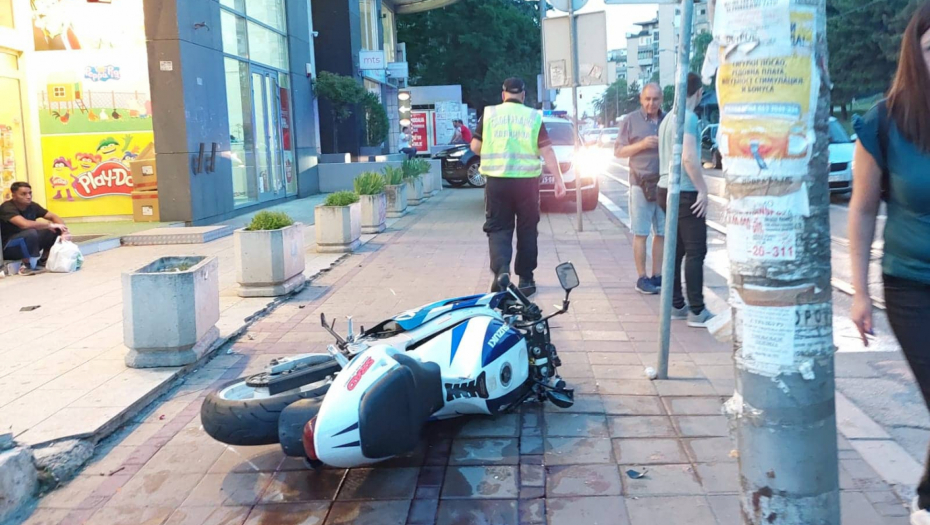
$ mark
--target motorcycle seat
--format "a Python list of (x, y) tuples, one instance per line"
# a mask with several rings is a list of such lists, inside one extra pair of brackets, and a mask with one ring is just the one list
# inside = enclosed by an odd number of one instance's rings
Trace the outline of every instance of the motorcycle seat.
[(392, 356), (399, 364), (376, 381), (362, 396), (359, 413), (359, 428), (361, 448), (364, 457), (372, 459), (384, 458), (406, 453), (416, 448), (423, 428), (430, 416), (444, 405), (440, 367), (434, 363), (425, 363), (403, 354)]

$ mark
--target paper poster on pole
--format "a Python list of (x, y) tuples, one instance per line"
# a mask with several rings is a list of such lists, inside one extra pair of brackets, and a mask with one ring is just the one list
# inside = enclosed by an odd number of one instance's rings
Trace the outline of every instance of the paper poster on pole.
[(718, 44), (727, 50), (727, 54), (738, 60), (743, 53), (757, 58), (786, 55), (792, 53), (791, 35), (790, 0), (717, 0), (713, 33)]
[[(719, 147), (729, 173), (737, 179), (768, 178), (774, 175), (800, 178), (806, 175), (816, 137), (813, 122), (820, 81), (819, 72), (810, 53), (814, 32), (812, 11), (795, 7), (791, 14), (790, 31), (784, 35), (782, 31), (767, 33), (783, 40), (741, 50), (727, 55), (727, 49), (721, 46), (721, 63), (718, 71), (717, 90), (721, 113)], [(781, 0), (731, 0), (730, 5), (773, 3), (781, 11), (788, 12)], [(726, 16), (718, 4), (718, 19)], [(755, 24), (741, 19), (740, 23)]]
[[(775, 306), (768, 304), (752, 304), (744, 300), (736, 290), (731, 290), (730, 302), (738, 312), (734, 329), (739, 351), (736, 357), (738, 367), (760, 375), (772, 377), (787, 373), (798, 373), (803, 368), (802, 364), (805, 360), (829, 354), (832, 350), (832, 338), (823, 336), (832, 334), (832, 309), (828, 303), (805, 304), (783, 304)], [(750, 292), (755, 301), (768, 296), (782, 301), (786, 294), (784, 289), (772, 288), (755, 288)]]
[(734, 262), (765, 261), (794, 261), (798, 256), (796, 232), (806, 216), (810, 216), (809, 201), (806, 185), (802, 185), (801, 190), (782, 196), (749, 196), (731, 199), (728, 205), (726, 220), (727, 228), (727, 247), (730, 259)]

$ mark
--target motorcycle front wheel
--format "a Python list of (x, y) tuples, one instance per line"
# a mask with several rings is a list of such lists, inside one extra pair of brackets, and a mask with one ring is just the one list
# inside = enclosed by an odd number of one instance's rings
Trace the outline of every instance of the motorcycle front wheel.
[(201, 421), (205, 431), (216, 440), (230, 445), (247, 446), (274, 444), (279, 442), (278, 424), (281, 413), (287, 406), (301, 399), (322, 398), (327, 392), (332, 381), (332, 377), (326, 377), (292, 390), (269, 396), (267, 389), (249, 386), (246, 382), (251, 378), (243, 377), (224, 384), (206, 397), (201, 408)]

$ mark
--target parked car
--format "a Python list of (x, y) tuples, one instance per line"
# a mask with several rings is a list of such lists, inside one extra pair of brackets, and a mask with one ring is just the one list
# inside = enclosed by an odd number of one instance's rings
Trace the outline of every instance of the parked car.
[(598, 138), (598, 146), (602, 148), (613, 148), (618, 136), (619, 132), (619, 128), (604, 128)]
[[(837, 119), (832, 116), (829, 121), (829, 157), (830, 165), (829, 186), (831, 193), (848, 193), (852, 191), (852, 164), (855, 141), (849, 135)], [(701, 139), (702, 150), (701, 157), (706, 166), (712, 166), (716, 169), (723, 169), (722, 157), (719, 151), (717, 142), (718, 124), (711, 124), (704, 128)]]
[(830, 163), (829, 186), (831, 193), (852, 193), (852, 167), (855, 144), (855, 140), (851, 138), (837, 118), (831, 117), (829, 121), (829, 159)]
[(462, 144), (453, 146), (434, 155), (433, 159), (441, 160), (442, 172), (442, 178), (451, 185), (457, 187), (467, 184), (480, 188), (486, 186), (486, 178), (479, 172), (480, 162), (480, 157), (472, 152), (469, 145)]
[[(563, 181), (567, 190), (567, 198), (574, 201), (576, 197), (575, 183), (579, 174), (582, 186), (582, 208), (586, 211), (594, 210), (597, 206), (599, 194), (599, 180), (595, 171), (580, 169), (574, 157), (575, 152), (574, 143), (576, 134), (575, 127), (570, 121), (554, 118), (544, 118), (544, 123), (551, 141), (562, 172)], [(544, 166), (542, 177), (540, 181), (540, 199), (546, 202), (554, 202), (554, 177)], [(602, 130), (601, 136), (613, 129), (616, 134), (616, 127)]]

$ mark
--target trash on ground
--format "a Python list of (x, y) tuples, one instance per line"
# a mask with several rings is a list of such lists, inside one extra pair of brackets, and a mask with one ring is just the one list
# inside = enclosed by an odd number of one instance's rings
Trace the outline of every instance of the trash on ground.
[(647, 468), (644, 468), (640, 471), (632, 469), (626, 471), (626, 474), (632, 479), (640, 479), (645, 477), (648, 470)]
[(27, 306), (20, 308), (20, 312), (25, 312), (32, 311), (37, 309), (42, 305), (30, 305), (32, 306)]

